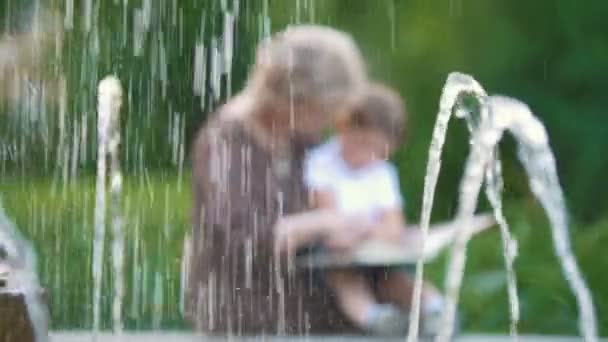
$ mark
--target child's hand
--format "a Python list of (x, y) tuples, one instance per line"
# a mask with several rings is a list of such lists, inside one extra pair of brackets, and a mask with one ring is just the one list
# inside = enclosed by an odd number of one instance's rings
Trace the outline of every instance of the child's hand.
[(396, 244), (400, 245), (407, 242), (412, 241), (420, 241), (419, 233), (411, 229), (407, 230), (400, 226), (376, 226), (378, 227), (370, 232), (369, 239), (378, 240), (385, 242), (385, 243)]
[(352, 249), (359, 245), (363, 241), (369, 238), (372, 232), (372, 226), (364, 223), (362, 225), (362, 220), (353, 217), (345, 220), (335, 229), (330, 232), (324, 242), (327, 247), (333, 250), (342, 251), (347, 251)]
[(356, 247), (363, 239), (357, 236), (349, 234), (346, 234), (342, 236), (334, 236), (324, 242), (325, 246), (332, 251), (337, 252), (345, 253), (350, 251)]

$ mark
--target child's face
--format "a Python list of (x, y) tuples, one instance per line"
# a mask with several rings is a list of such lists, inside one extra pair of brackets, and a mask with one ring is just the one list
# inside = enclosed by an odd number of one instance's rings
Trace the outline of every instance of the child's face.
[(349, 166), (353, 168), (362, 168), (376, 161), (388, 159), (392, 149), (389, 139), (383, 133), (378, 130), (363, 128), (351, 128), (343, 129), (339, 134), (342, 157)]

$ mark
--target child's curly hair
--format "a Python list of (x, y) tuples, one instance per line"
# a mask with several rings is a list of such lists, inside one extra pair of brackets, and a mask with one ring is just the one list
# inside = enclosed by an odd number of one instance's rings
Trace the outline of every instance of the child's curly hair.
[(340, 117), (341, 124), (346, 127), (368, 128), (378, 130), (386, 135), (392, 145), (396, 147), (404, 141), (406, 134), (407, 114), (403, 100), (397, 92), (385, 86), (378, 84), (370, 84), (360, 100), (356, 102), (345, 114)]

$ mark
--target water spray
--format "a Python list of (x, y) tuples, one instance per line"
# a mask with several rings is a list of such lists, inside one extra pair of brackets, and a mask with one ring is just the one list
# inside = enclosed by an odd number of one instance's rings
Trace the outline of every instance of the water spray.
[(22, 295), (29, 319), (33, 330), (34, 340), (37, 342), (47, 342), (49, 339), (48, 333), (49, 321), (48, 309), (44, 295), (44, 290), (41, 288), (37, 272), (37, 263), (36, 254), (33, 247), (30, 242), (26, 240), (8, 217), (0, 199), (0, 267), (4, 268), (0, 272), (0, 294), (18, 295)]
[[(430, 218), (433, 205), (435, 190), (441, 166), (441, 155), (446, 135), (448, 124), (454, 108), (463, 94), (469, 94), (474, 96), (481, 102), (487, 96), (485, 90), (470, 76), (458, 73), (453, 73), (449, 75), (444, 87), (440, 100), (440, 104), (429, 150), (429, 156), (426, 174), (424, 181), (424, 188), (421, 219), (420, 224), (422, 236), (422, 244), (421, 249), (425, 250), (424, 244), (427, 236), (430, 223)], [(424, 272), (424, 260), (419, 260), (417, 264), (411, 311), (411, 316), (407, 341), (414, 342), (418, 340), (419, 321)], [(458, 112), (457, 114), (462, 116), (464, 113)]]
[[(486, 183), (486, 195), (494, 210), (495, 217), (500, 227), (507, 278), (507, 283), (510, 307), (510, 332), (513, 339), (517, 340), (517, 324), (519, 320), (519, 305), (513, 264), (517, 251), (516, 242), (511, 235), (503, 213), (501, 196), (503, 183), (500, 161), (497, 146), (505, 130), (509, 130), (518, 142), (518, 156), (527, 172), (532, 190), (543, 206), (550, 220), (555, 248), (566, 278), (577, 300), (579, 311), (579, 328), (585, 341), (594, 342), (598, 340), (595, 314), (591, 296), (574, 258), (568, 237), (567, 212), (556, 170), (554, 157), (549, 146), (545, 128), (525, 104), (511, 98), (500, 96), (487, 96), (482, 87), (470, 76), (458, 73), (451, 73), (444, 87), (430, 149), (425, 184), (421, 225), (423, 238), (427, 236), (434, 194), (441, 161), (441, 153), (449, 120), (453, 111), (458, 118), (466, 119), (472, 138), (471, 149), (460, 185), (459, 206), (456, 219), (459, 230), (452, 248), (446, 281), (447, 305), (442, 318), (442, 329), (436, 339), (439, 342), (449, 341), (454, 331), (456, 309), (466, 261), (466, 247), (471, 235), (469, 224), (477, 206), (478, 197), (484, 178)], [(408, 342), (416, 341), (418, 336), (419, 314), (422, 289), (423, 263), (421, 259), (418, 263), (412, 305), (412, 316), (408, 338)], [(472, 95), (479, 103), (479, 117), (476, 117), (461, 104), (463, 95)]]
[(120, 334), (122, 330), (122, 299), (124, 294), (123, 269), (124, 258), (123, 254), (124, 244), (123, 222), (120, 210), (120, 201), (122, 189), (122, 177), (120, 168), (119, 151), (120, 137), (119, 116), (122, 103), (122, 87), (119, 80), (112, 75), (100, 81), (98, 89), (98, 149), (97, 172), (95, 216), (95, 227), (93, 263), (94, 292), (93, 299), (93, 339), (96, 340), (100, 327), (101, 298), (103, 267), (103, 258), (105, 245), (106, 205), (106, 182), (107, 158), (110, 157), (110, 181), (112, 229), (113, 236), (112, 255), (114, 277), (114, 297), (112, 309), (113, 326), (114, 332)]

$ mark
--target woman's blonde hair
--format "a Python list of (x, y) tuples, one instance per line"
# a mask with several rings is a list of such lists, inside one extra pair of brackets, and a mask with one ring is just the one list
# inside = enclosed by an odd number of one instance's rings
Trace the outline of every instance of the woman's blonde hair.
[(363, 88), (366, 81), (366, 74), (363, 59), (355, 43), (347, 34), (331, 28), (314, 25), (298, 25), (289, 28), (262, 42), (258, 48), (255, 65), (248, 87), (257, 98), (267, 103), (282, 106), (305, 106), (311, 104), (326, 111), (332, 111), (357, 96)]

